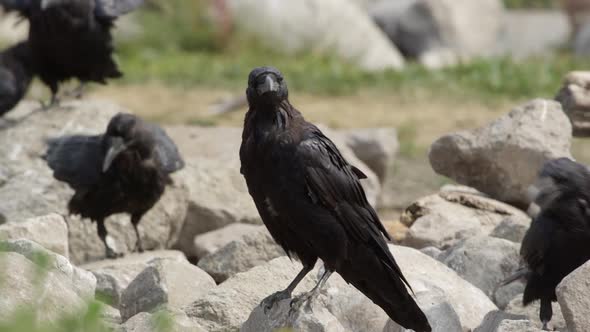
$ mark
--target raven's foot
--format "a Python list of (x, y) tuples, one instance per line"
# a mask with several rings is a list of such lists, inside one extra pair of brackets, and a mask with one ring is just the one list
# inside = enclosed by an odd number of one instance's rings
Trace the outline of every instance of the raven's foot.
[(291, 307), (289, 311), (289, 316), (292, 316), (299, 311), (305, 306), (306, 308), (310, 309), (313, 302), (318, 297), (320, 292), (318, 288), (315, 288), (310, 291), (306, 293), (300, 295), (294, 298), (291, 302)]
[(291, 295), (289, 291), (285, 290), (274, 293), (262, 300), (260, 305), (263, 307), (265, 315), (269, 311), (279, 302), (283, 300), (291, 298)]
[(552, 331), (552, 329), (550, 329), (548, 325), (549, 321), (543, 321), (542, 324), (542, 330), (545, 331)]

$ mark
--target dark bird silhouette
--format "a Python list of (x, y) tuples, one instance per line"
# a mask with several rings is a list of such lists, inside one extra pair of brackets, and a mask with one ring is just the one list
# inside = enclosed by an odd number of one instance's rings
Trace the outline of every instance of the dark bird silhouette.
[(117, 256), (116, 252), (106, 243), (107, 231), (104, 224), (105, 218), (116, 213), (129, 213), (137, 238), (137, 250), (143, 251), (141, 241), (137, 227), (143, 215), (154, 206), (164, 192), (166, 185), (171, 184), (170, 174), (182, 168), (184, 164), (176, 146), (163, 129), (153, 124), (148, 123), (131, 114), (119, 113), (110, 120), (105, 134), (93, 136), (67, 136), (50, 140), (45, 158), (56, 179), (67, 183), (75, 192), (68, 205), (69, 212), (96, 221), (98, 234), (105, 245), (107, 257), (113, 258)]
[(405, 327), (421, 332), (432, 331), (426, 317), (407, 290), (408, 284), (388, 248), (386, 240), (390, 238), (373, 208), (369, 204), (359, 180), (366, 177), (362, 172), (347, 162), (333, 143), (314, 125), (306, 121), (300, 113), (289, 103), (287, 85), (278, 69), (262, 67), (253, 70), (249, 76), (247, 95), (249, 110), (246, 114), (240, 152), (241, 170), (259, 213), (274, 239), (291, 256), (295, 256), (303, 263), (303, 269), (286, 289), (270, 296), (262, 302), (266, 309), (281, 299), (289, 298), (297, 285), (313, 267), (319, 257), (327, 270), (314, 289), (299, 300), (305, 301), (316, 295), (331, 273), (335, 271), (378, 305), (395, 321)]
[(51, 105), (57, 103), (57, 95), (60, 83), (74, 78), (80, 81), (81, 85), (77, 92), (81, 93), (83, 85), (88, 82), (94, 82), (105, 84), (107, 79), (123, 76), (111, 55), (114, 49), (111, 32), (115, 19), (141, 5), (142, 0), (0, 0), (0, 6), (9, 11), (15, 11), (28, 20), (30, 24), (28, 39), (31, 47), (35, 69), (40, 78), (49, 88), (52, 94)]
[(33, 69), (31, 65), (31, 57), (29, 44), (26, 42), (21, 42), (3, 51), (0, 55), (0, 116), (11, 110), (23, 98), (26, 93), (34, 75)]
[(534, 198), (532, 205), (536, 211), (532, 223), (523, 240), (521, 247), (521, 255), (526, 265), (501, 284), (506, 284), (523, 277), (527, 280), (523, 298), (523, 304), (527, 305), (533, 301), (540, 300), (540, 311), (539, 315), (544, 331), (548, 329), (548, 323), (552, 317), (552, 302), (556, 301), (556, 288), (563, 278), (590, 259), (590, 172), (587, 167), (566, 158), (559, 158), (547, 162), (540, 171), (537, 183), (533, 186)]

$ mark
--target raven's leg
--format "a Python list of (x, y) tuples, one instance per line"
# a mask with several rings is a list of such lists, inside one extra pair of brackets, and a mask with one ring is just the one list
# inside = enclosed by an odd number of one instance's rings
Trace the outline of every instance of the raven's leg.
[(42, 101), (40, 101), (42, 110), (48, 110), (56, 106), (59, 106), (60, 102), (59, 98), (57, 97), (58, 91), (58, 87), (57, 83), (50, 83), (49, 86), (51, 93), (51, 98), (48, 104), (47, 104)]
[(291, 303), (292, 308), (289, 312), (294, 312), (300, 309), (303, 304), (306, 303), (309, 305), (319, 294), (321, 290), (333, 272), (327, 269), (326, 269), (319, 280), (317, 284), (308, 292), (294, 299)]
[(136, 236), (136, 251), (140, 253), (144, 251), (142, 244), (140, 235), (138, 229), (138, 225), (141, 219), (142, 215), (143, 214), (133, 214), (131, 217), (131, 222), (134, 228)]
[(296, 287), (307, 274), (313, 269), (313, 265), (308, 266), (304, 265), (302, 270), (298, 273), (294, 280), (290, 283), (286, 289), (275, 293), (265, 298), (261, 303), (264, 309), (265, 313), (269, 310), (278, 302), (282, 300), (290, 298), (292, 293)]
[(105, 254), (107, 258), (116, 258), (120, 256), (122, 256), (118, 254), (108, 245), (107, 240), (107, 236), (108, 234), (104, 223), (104, 219), (101, 219), (96, 221), (97, 227), (97, 232), (105, 247)]
[(70, 91), (67, 91), (64, 95), (68, 97), (73, 97), (71, 98), (79, 99), (83, 97), (86, 89), (87, 83), (85, 82), (80, 82), (80, 83), (77, 87)]
[(540, 302), (540, 311), (539, 316), (542, 323), (542, 329), (547, 331), (549, 330), (548, 326), (548, 322), (551, 320), (552, 316), (552, 309), (551, 300), (542, 298)]

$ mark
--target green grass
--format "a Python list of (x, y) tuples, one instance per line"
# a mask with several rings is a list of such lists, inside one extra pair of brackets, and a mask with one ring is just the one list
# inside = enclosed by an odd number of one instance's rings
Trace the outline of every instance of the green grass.
[(508, 8), (550, 8), (556, 6), (557, 0), (504, 0), (504, 5)]

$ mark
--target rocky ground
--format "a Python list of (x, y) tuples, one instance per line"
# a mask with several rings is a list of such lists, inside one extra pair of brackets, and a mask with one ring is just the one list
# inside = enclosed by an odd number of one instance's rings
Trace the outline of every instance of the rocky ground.
[[(1, 271), (11, 271), (0, 278), (0, 320), (9, 319), (16, 307), (28, 306), (37, 313), (40, 324), (55, 322), (61, 315), (83, 311), (94, 298), (107, 304), (101, 319), (116, 331), (157, 331), (158, 316), (172, 318), (171, 331), (271, 331), (285, 326), (301, 331), (405, 331), (367, 298), (334, 274), (316, 301), (296, 312), (290, 312), (290, 301), (283, 301), (267, 313), (258, 306), (263, 297), (284, 288), (300, 269), (299, 263), (289, 260), (263, 227), (239, 171), (238, 151), (241, 129), (236, 127), (169, 126), (165, 128), (179, 146), (188, 166), (173, 176), (175, 183), (140, 224), (140, 234), (147, 253), (129, 253), (135, 245), (134, 233), (126, 216), (114, 216), (106, 223), (118, 251), (128, 254), (122, 259), (104, 260), (104, 249), (91, 222), (66, 215), (65, 205), (72, 192), (67, 186), (54, 180), (42, 157), (45, 139), (65, 134), (102, 132), (111, 116), (124, 109), (112, 103), (98, 100), (67, 102), (62, 108), (28, 115), (37, 105), (24, 102), (0, 124), (0, 194), (0, 235), (5, 241), (0, 250)], [(522, 307), (523, 282), (517, 282), (500, 288), (496, 286), (519, 266), (519, 245), (531, 221), (522, 209), (526, 208), (525, 188), (534, 180), (537, 169), (549, 158), (570, 156), (571, 126), (559, 103), (549, 100), (534, 100), (517, 107), (482, 128), (445, 135), (433, 143), (429, 155), (432, 168), (461, 185), (449, 185), (416, 200), (406, 208), (398, 224), (387, 224), (396, 234), (397, 242), (390, 247), (435, 331), (539, 331), (538, 305)], [(388, 202), (381, 189), (388, 179), (398, 148), (396, 129), (386, 128), (367, 130), (333, 130), (325, 127), (348, 160), (370, 176), (363, 182), (371, 203), (377, 207)], [(590, 331), (586, 313), (590, 291), (584, 277), (590, 267), (589, 262), (563, 280), (559, 287), (552, 325), (557, 331)], [(320, 265), (297, 287), (296, 294), (310, 290), (321, 272)]]

